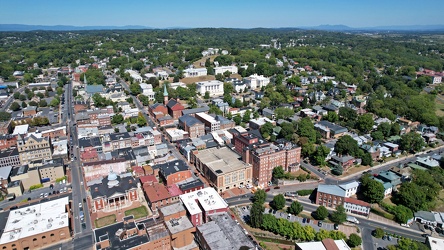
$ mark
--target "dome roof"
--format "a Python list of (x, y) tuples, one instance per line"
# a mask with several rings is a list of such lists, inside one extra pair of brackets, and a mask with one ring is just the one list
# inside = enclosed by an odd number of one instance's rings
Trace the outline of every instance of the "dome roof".
[(117, 180), (118, 177), (116, 173), (114, 173), (111, 169), (111, 171), (108, 176), (108, 181), (112, 181)]

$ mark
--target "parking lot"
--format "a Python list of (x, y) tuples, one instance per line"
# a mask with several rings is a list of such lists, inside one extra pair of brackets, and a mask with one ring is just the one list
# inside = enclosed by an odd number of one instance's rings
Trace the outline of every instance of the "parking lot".
[[(334, 224), (330, 223), (322, 222), (322, 225), (318, 226), (318, 221), (313, 219), (304, 218), (297, 216), (291, 215), (285, 212), (276, 211), (272, 209), (268, 208), (266, 208), (264, 212), (264, 214), (272, 214), (277, 218), (283, 218), (293, 222), (297, 221), (298, 222), (302, 225), (308, 225), (314, 228), (316, 230), (314, 231), (319, 231), (321, 228), (327, 230), (334, 230)], [(248, 223), (248, 222), (250, 218), (250, 210), (251, 206), (238, 206), (237, 209), (239, 213), (239, 216), (244, 223)]]

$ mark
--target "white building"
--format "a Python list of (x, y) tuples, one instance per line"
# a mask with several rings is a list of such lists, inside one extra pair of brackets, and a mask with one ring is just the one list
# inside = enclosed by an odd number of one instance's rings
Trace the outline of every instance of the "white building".
[(327, 250), (331, 249), (346, 250), (351, 250), (351, 249), (346, 243), (343, 239), (339, 240), (334, 240), (329, 238), (323, 239), (325, 240), (314, 242), (306, 242), (296, 243), (296, 250)]
[(207, 74), (207, 69), (205, 68), (188, 68), (183, 71), (183, 76), (186, 77), (193, 77), (206, 76)]
[(345, 190), (345, 197), (350, 197), (356, 194), (357, 190), (359, 186), (359, 182), (355, 181), (352, 182), (340, 185), (338, 186), (341, 188), (344, 190)]
[(228, 71), (232, 74), (237, 74), (238, 72), (238, 68), (235, 66), (219, 66), (221, 67), (216, 67), (214, 68), (215, 74), (215, 75), (219, 74), (223, 74), (227, 71)]
[(142, 91), (142, 94), (148, 97), (150, 101), (155, 99), (155, 91), (154, 93), (153, 88), (151, 84), (142, 83), (141, 82), (140, 87)]
[(369, 215), (371, 209), (371, 205), (369, 203), (359, 200), (352, 198), (346, 198), (344, 199), (344, 203), (343, 205), (347, 213), (357, 214), (367, 216)]
[(132, 70), (125, 70), (125, 73), (129, 73), (131, 78), (135, 79), (133, 80), (140, 83), (141, 81), (142, 83), (142, 79), (143, 79), (141, 75), (136, 71)]
[(270, 83), (270, 79), (261, 75), (254, 74), (249, 77), (244, 78), (244, 81), (246, 85), (250, 87), (250, 89), (256, 89), (266, 86)]
[(211, 81), (206, 81), (198, 82), (197, 85), (197, 92), (204, 96), (207, 91), (209, 92), (210, 96), (222, 96), (224, 93), (223, 82), (216, 80), (209, 80)]
[(186, 88), (187, 87), (185, 83), (181, 82), (173, 82), (175, 83), (171, 83), (170, 82), (169, 87), (176, 90), (178, 87)]
[(210, 128), (211, 133), (220, 129), (220, 121), (218, 121), (213, 117), (205, 113), (201, 112), (200, 113), (196, 113), (195, 116), (197, 119), (204, 123), (206, 127)]
[(156, 74), (157, 78), (165, 80), (166, 79), (168, 79), (169, 75), (167, 72), (162, 70), (163, 71), (160, 71), (156, 72)]

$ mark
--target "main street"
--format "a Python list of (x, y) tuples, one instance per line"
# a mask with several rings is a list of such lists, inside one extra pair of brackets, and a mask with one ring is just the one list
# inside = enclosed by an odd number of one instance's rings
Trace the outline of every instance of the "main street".
[[(67, 113), (62, 116), (67, 118), (67, 124), (69, 133), (68, 136), (71, 142), (70, 153), (74, 158), (70, 165), (72, 188), (72, 210), (74, 218), (74, 225), (73, 230), (74, 236), (74, 249), (80, 249), (84, 246), (93, 244), (92, 229), (88, 204), (82, 201), (87, 198), (84, 180), (83, 177), (78, 147), (79, 144), (76, 129), (74, 112), (73, 108), (74, 104), (72, 89), (72, 84), (70, 81), (65, 87), (65, 105), (67, 108)], [(79, 214), (83, 210), (84, 218), (82, 221)], [(84, 223), (84, 227), (82, 227), (82, 223)]]

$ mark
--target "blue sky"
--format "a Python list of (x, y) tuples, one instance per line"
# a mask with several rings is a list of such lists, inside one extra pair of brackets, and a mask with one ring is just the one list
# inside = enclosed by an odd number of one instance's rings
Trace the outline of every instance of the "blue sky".
[(442, 12), (444, 8), (444, 1), (440, 0), (305, 0), (229, 0), (222, 1), (202, 0), (169, 0), (165, 1), (137, 0), (73, 0), (0, 0), (0, 24), (62, 25), (89, 26), (111, 26), (140, 25), (158, 28), (175, 27), (226, 27), (241, 28), (264, 27), (287, 27), (314, 26), (326, 24), (334, 25), (341, 24), (353, 27), (361, 27), (403, 25), (429, 25), (444, 24)]

